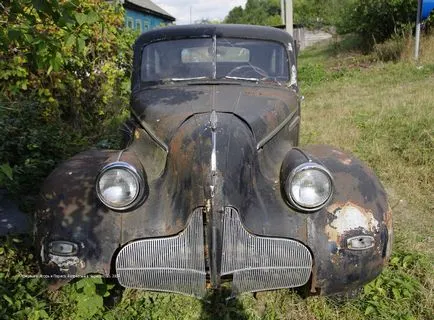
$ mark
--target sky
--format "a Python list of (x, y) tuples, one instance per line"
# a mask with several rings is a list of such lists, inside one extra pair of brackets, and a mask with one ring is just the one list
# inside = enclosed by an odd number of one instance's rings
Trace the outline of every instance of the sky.
[(205, 18), (211, 20), (216, 19), (223, 20), (231, 9), (237, 6), (242, 6), (244, 7), (247, 0), (153, 0), (153, 2), (165, 10), (170, 14), (176, 18), (176, 24), (178, 25), (190, 23), (190, 7), (191, 9), (191, 22)]

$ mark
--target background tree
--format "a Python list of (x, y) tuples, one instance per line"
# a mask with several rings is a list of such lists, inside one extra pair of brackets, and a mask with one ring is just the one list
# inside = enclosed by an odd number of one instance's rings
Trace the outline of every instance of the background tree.
[(280, 7), (280, 0), (248, 0), (244, 10), (241, 6), (233, 8), (228, 14), (224, 21), (225, 23), (244, 24), (269, 25), (270, 26), (277, 25), (281, 24)]
[[(294, 12), (294, 22), (298, 24), (302, 24), (308, 27), (321, 27), (325, 25), (332, 25), (336, 21), (339, 10), (344, 4), (354, 0), (293, 0)], [(280, 0), (248, 0), (244, 10), (241, 6), (233, 8), (225, 19), (225, 23), (236, 23), (255, 24), (276, 26), (281, 24), (280, 5)]]
[(310, 28), (320, 28), (324, 26), (331, 26), (335, 24), (341, 13), (341, 8), (350, 2), (352, 2), (355, 0), (294, 0), (294, 23), (301, 24)]
[(346, 3), (340, 11), (339, 19), (336, 22), (338, 28), (338, 32), (343, 33), (353, 33), (357, 34), (363, 39), (366, 44), (371, 45), (383, 42), (395, 35), (401, 36), (404, 31), (411, 28), (415, 20), (417, 8), (417, 0), (354, 0)]

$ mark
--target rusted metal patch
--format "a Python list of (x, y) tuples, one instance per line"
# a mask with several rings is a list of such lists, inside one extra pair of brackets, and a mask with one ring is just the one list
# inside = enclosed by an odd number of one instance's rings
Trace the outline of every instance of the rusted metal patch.
[(333, 149), (332, 152), (335, 155), (339, 162), (340, 162), (345, 165), (351, 165), (352, 163), (352, 159), (346, 154), (345, 153), (335, 149)]
[(74, 268), (84, 269), (85, 267), (85, 262), (78, 257), (76, 256), (62, 256), (50, 254), (48, 254), (48, 265), (52, 264), (56, 265), (59, 269), (59, 270), (63, 272), (68, 272), (72, 266)]
[(297, 86), (297, 69), (295, 65), (293, 65), (291, 69), (291, 79), (290, 86)]
[(378, 233), (379, 229), (379, 222), (374, 217), (373, 213), (351, 202), (344, 203), (346, 204), (339, 203), (335, 203), (328, 207), (327, 210), (331, 215), (325, 229), (327, 235), (329, 239), (329, 241), (334, 242), (339, 246), (344, 235), (353, 230), (359, 230), (364, 233)]

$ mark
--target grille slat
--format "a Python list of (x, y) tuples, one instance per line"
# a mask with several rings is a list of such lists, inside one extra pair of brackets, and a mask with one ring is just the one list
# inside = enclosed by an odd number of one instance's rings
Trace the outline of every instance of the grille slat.
[[(194, 211), (185, 230), (176, 236), (164, 238), (146, 239), (132, 242), (121, 249), (116, 260), (116, 267), (118, 279), (121, 285), (126, 287), (159, 291), (175, 292), (202, 297), (206, 295), (206, 278), (204, 248), (203, 207)], [(223, 216), (223, 243), (221, 271), (221, 275), (233, 275), (232, 291), (234, 295), (244, 292), (250, 292), (302, 286), (308, 282), (312, 268), (312, 257), (310, 251), (302, 244), (296, 241), (288, 239), (263, 237), (254, 235), (248, 232), (242, 224), (237, 209), (227, 207)]]
[(312, 257), (310, 251), (302, 244), (293, 240), (262, 237), (250, 234), (243, 226), (240, 220), (238, 212), (235, 209), (228, 207), (225, 211), (223, 222), (223, 240), (222, 275), (233, 274), (233, 280), (232, 287), (234, 295), (244, 292), (250, 292), (283, 288), (298, 287), (307, 283), (310, 277), (312, 266)]
[(140, 240), (131, 243), (122, 248), (117, 257), (116, 262), (116, 269), (119, 283), (126, 287), (159, 291), (175, 292), (202, 297), (206, 294), (206, 277), (204, 257), (203, 222), (202, 207), (194, 211), (186, 229), (176, 236), (165, 238)]

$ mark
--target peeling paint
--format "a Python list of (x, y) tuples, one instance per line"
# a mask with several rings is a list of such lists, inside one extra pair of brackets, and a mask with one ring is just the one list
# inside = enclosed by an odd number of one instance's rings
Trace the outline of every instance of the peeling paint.
[(351, 165), (353, 160), (344, 153), (338, 150), (332, 150), (333, 154), (336, 156), (339, 161), (340, 162), (345, 165)]
[(65, 272), (69, 271), (70, 266), (71, 267), (76, 267), (82, 269), (86, 268), (85, 267), (85, 262), (81, 260), (76, 256), (61, 256), (50, 254), (48, 256), (48, 264), (54, 264), (58, 266), (60, 270), (61, 271)]
[(295, 65), (293, 65), (291, 69), (291, 79), (290, 86), (296, 86), (297, 84), (297, 70)]
[(342, 236), (346, 233), (352, 230), (360, 229), (366, 232), (378, 233), (379, 228), (379, 223), (374, 217), (373, 213), (362, 208), (348, 201), (345, 205), (337, 204), (332, 205), (327, 208), (328, 212), (332, 214), (333, 218), (326, 227), (326, 232), (330, 241), (335, 241), (339, 244)]

